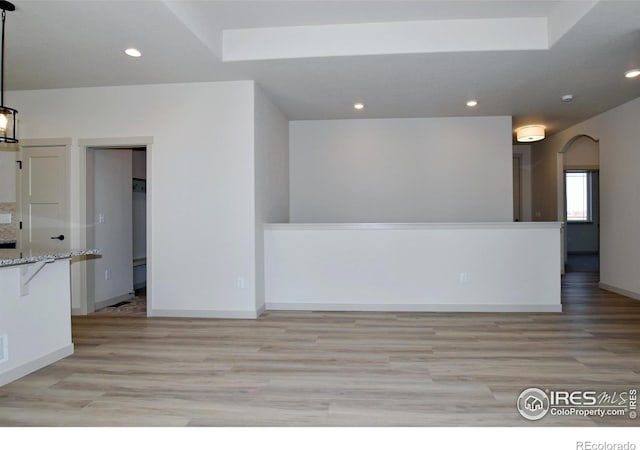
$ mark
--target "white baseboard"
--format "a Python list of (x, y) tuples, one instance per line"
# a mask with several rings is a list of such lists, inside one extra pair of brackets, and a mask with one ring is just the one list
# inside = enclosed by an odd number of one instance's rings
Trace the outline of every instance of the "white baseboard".
[(55, 351), (45, 355), (0, 374), (0, 386), (5, 385), (53, 363), (68, 356), (73, 354), (74, 350), (74, 344), (70, 344)]
[(266, 305), (263, 304), (258, 308), (256, 313), (257, 315), (257, 317), (256, 318), (261, 316), (265, 311), (266, 309)]
[(135, 297), (133, 293), (125, 294), (105, 300), (100, 301), (95, 303), (95, 311), (111, 306), (122, 301), (129, 300)]
[(635, 300), (640, 300), (640, 293), (635, 292), (620, 288), (601, 282), (598, 285), (600, 289), (606, 290), (623, 296), (631, 298)]
[(562, 312), (562, 305), (507, 305), (485, 304), (350, 304), (312, 303), (266, 303), (266, 310), (331, 311), (348, 311), (397, 312)]
[(214, 318), (237, 319), (256, 319), (263, 311), (252, 311), (242, 310), (238, 311), (218, 310), (194, 310), (160, 309), (149, 309), (147, 315), (149, 317), (162, 317), (185, 318)]

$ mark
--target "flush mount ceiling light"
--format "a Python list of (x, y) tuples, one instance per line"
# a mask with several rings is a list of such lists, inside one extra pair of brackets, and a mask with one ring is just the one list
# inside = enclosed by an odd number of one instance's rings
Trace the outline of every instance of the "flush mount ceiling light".
[(0, 9), (2, 9), (2, 33), (1, 46), (2, 54), (0, 58), (0, 140), (0, 144), (13, 144), (18, 143), (16, 136), (16, 121), (18, 111), (4, 105), (4, 60), (5, 52), (4, 48), (5, 36), (5, 25), (6, 11), (15, 11), (15, 6), (11, 3), (4, 0), (0, 0)]
[(137, 58), (142, 56), (142, 54), (138, 49), (134, 48), (128, 48), (123, 51), (127, 54), (127, 55), (132, 57)]
[(637, 69), (632, 69), (625, 72), (625, 77), (628, 78), (638, 78), (636, 77), (640, 76), (640, 68), (635, 68)]
[(359, 110), (365, 109), (364, 108), (364, 104), (362, 103), (355, 103), (354, 105), (354, 109)]
[(470, 100), (466, 102), (466, 105), (469, 107), (474, 107), (478, 105), (478, 101), (476, 100)]
[(528, 125), (516, 129), (517, 142), (534, 142), (539, 141), (545, 138), (545, 127), (542, 125)]

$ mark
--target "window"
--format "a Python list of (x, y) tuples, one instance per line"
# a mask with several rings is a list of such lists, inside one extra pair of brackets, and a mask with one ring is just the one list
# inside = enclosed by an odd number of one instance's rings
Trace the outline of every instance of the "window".
[(591, 200), (591, 171), (566, 171), (565, 176), (566, 200), (566, 216), (568, 222), (590, 222), (592, 219), (591, 209), (592, 211)]

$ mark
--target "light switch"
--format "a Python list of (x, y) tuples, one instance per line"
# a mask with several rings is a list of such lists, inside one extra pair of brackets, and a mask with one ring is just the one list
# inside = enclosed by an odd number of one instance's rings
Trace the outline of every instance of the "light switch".
[(10, 213), (0, 213), (0, 224), (11, 224), (12, 222), (12, 214)]

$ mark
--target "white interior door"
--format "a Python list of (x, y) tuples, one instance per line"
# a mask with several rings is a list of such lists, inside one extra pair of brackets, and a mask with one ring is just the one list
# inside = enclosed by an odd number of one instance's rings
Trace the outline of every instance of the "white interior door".
[(23, 226), (21, 236), (22, 249), (27, 247), (66, 250), (70, 248), (70, 220), (69, 216), (67, 146), (35, 146), (22, 148), (22, 218)]

